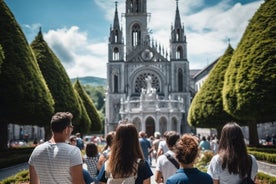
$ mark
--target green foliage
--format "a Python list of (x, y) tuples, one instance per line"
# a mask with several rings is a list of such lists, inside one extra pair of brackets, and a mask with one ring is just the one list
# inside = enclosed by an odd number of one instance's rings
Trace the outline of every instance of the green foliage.
[(21, 29), (10, 11), (4, 2), (5, 1), (0, 1), (0, 24), (2, 28), (0, 30), (0, 43), (2, 46), (5, 54), (5, 58), (1, 68), (0, 81), (0, 99), (1, 103), (0, 106), (1, 112), (0, 117), (1, 123), (6, 122), (13, 122), (19, 124), (30, 124), (43, 126), (46, 123), (48, 123), (49, 119), (53, 112), (53, 106), (54, 102), (45, 81), (32, 53), (32, 52)]
[(223, 89), (223, 101), (225, 110), (230, 114), (238, 119), (250, 122), (256, 122), (261, 123), (271, 121), (275, 121), (276, 107), (276, 95), (276, 40), (276, 1), (265, 1), (260, 7), (250, 21), (236, 50), (233, 55), (230, 63), (225, 75), (225, 81)]
[[(74, 117), (73, 120), (73, 125), (76, 127), (81, 127), (83, 122), (80, 120), (82, 119), (81, 108), (77, 95), (67, 74), (63, 66), (60, 61), (57, 57), (49, 47), (47, 43), (44, 41), (43, 36), (40, 30), (34, 41), (30, 44), (35, 54), (39, 66), (48, 85), (53, 97), (55, 101), (55, 112), (64, 111), (68, 111), (72, 113)], [(84, 128), (88, 126), (83, 125)]]
[(13, 123), (24, 125), (34, 125), (43, 126), (48, 123), (50, 118), (54, 111), (54, 101), (44, 79), (34, 56), (20, 27), (4, 1), (0, 0), (0, 23), (1, 27), (0, 32), (0, 43), (5, 54), (5, 57), (1, 66), (0, 81), (0, 107), (1, 111), (0, 116), (0, 131), (1, 135), (0, 144), (0, 150), (7, 149), (7, 141), (8, 137), (7, 132), (7, 124), (12, 122)]
[(29, 183), (30, 179), (29, 171), (28, 170), (24, 170), (20, 172), (15, 175), (5, 179), (1, 181), (1, 184), (18, 184)]
[(261, 172), (259, 172), (257, 173), (257, 177), (256, 177), (258, 182), (256, 183), (267, 184), (276, 184), (276, 177), (271, 176)]
[[(103, 86), (95, 86), (87, 85), (83, 85), (83, 89), (84, 88), (86, 92), (90, 97), (93, 101), (95, 105), (95, 106), (99, 111), (103, 111), (104, 112), (105, 103), (104, 98), (105, 100), (105, 90)], [(82, 82), (81, 84), (83, 84)]]
[(275, 164), (276, 164), (276, 153), (270, 153), (255, 151), (248, 151), (249, 153), (253, 155), (259, 160), (265, 161), (268, 162)]
[(77, 90), (75, 89), (74, 89), (77, 95), (77, 99), (79, 104), (80, 104), (81, 110), (81, 115), (79, 121), (82, 123), (78, 123), (78, 124), (74, 126), (74, 130), (73, 132), (75, 133), (80, 132), (81, 134), (85, 134), (89, 132), (91, 125), (91, 121), (89, 117), (85, 107), (83, 101), (80, 96)]
[(224, 124), (233, 119), (230, 115), (223, 110), (222, 96), (221, 92), (223, 87), (224, 77), (225, 72), (227, 68), (233, 54), (233, 48), (229, 45), (224, 54), (220, 57), (204, 83), (201, 88), (195, 96), (191, 104), (188, 114), (188, 123), (191, 125), (196, 127), (215, 128), (219, 126), (222, 127)]
[(19, 163), (27, 162), (33, 150), (33, 148), (18, 148), (14, 149), (10, 149), (3, 151), (0, 152), (0, 168), (4, 168), (7, 167), (12, 166)]
[(85, 108), (91, 121), (91, 129), (89, 129), (93, 132), (97, 131), (101, 131), (102, 129), (102, 124), (98, 113), (97, 110), (94, 105), (91, 99), (83, 88), (78, 80), (74, 83), (74, 87), (79, 94), (81, 99), (83, 102)]

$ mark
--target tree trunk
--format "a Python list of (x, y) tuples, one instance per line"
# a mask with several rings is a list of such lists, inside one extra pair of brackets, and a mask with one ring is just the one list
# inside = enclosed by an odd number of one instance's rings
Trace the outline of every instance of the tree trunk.
[(8, 124), (4, 122), (0, 122), (0, 136), (1, 134), (0, 143), (0, 151), (7, 150), (8, 148), (7, 144), (8, 142)]
[(259, 142), (258, 134), (257, 129), (257, 123), (255, 122), (250, 122), (248, 123), (249, 135), (249, 146), (255, 147), (258, 146)]

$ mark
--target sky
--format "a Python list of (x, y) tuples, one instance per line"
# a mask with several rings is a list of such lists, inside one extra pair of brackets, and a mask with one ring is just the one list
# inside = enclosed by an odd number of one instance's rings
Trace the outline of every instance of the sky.
[[(45, 40), (62, 63), (70, 78), (92, 76), (106, 78), (106, 65), (108, 61), (108, 39), (110, 31), (110, 27), (113, 23), (115, 8), (115, 0), (28, 0), (4, 0), (14, 15), (17, 21), (21, 27), (29, 43), (33, 41), (41, 26), (42, 32)], [(228, 46), (229, 42), (235, 50), (242, 36), (249, 21), (263, 2), (263, 0), (179, 0), (179, 10), (187, 41), (187, 52), (190, 69), (203, 69), (214, 61), (224, 53)], [(149, 18), (148, 27), (152, 31), (151, 36), (153, 38), (169, 52), (169, 43), (171, 26), (174, 22), (176, 6), (176, 0), (147, 0), (147, 10), (150, 14)], [(125, 0), (118, 0), (118, 6), (119, 20), (124, 31), (124, 27)]]

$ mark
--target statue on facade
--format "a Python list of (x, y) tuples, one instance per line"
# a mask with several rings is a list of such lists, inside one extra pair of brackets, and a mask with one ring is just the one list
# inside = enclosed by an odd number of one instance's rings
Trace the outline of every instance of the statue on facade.
[(146, 77), (145, 80), (147, 85), (146, 86), (146, 93), (148, 94), (152, 92), (152, 78), (150, 75)]

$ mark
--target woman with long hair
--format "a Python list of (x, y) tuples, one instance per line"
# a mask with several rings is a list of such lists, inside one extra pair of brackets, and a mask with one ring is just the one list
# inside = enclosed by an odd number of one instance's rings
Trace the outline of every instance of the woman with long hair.
[(103, 166), (98, 176), (100, 182), (106, 183), (109, 178), (105, 177), (111, 175), (115, 179), (121, 179), (130, 177), (135, 176), (135, 184), (150, 184), (150, 178), (153, 174), (149, 165), (147, 161), (144, 159), (142, 151), (140, 146), (138, 134), (136, 127), (130, 123), (122, 123), (117, 126), (116, 133), (112, 145), (109, 158)]
[(251, 177), (254, 182), (258, 169), (257, 163), (255, 157), (252, 155), (248, 155), (245, 143), (243, 134), (240, 126), (236, 123), (230, 122), (223, 127), (219, 143), (218, 153), (212, 159), (208, 168), (208, 174), (210, 174), (213, 179), (214, 184), (236, 184), (241, 183), (242, 179), (246, 177), (249, 169), (251, 168)]

